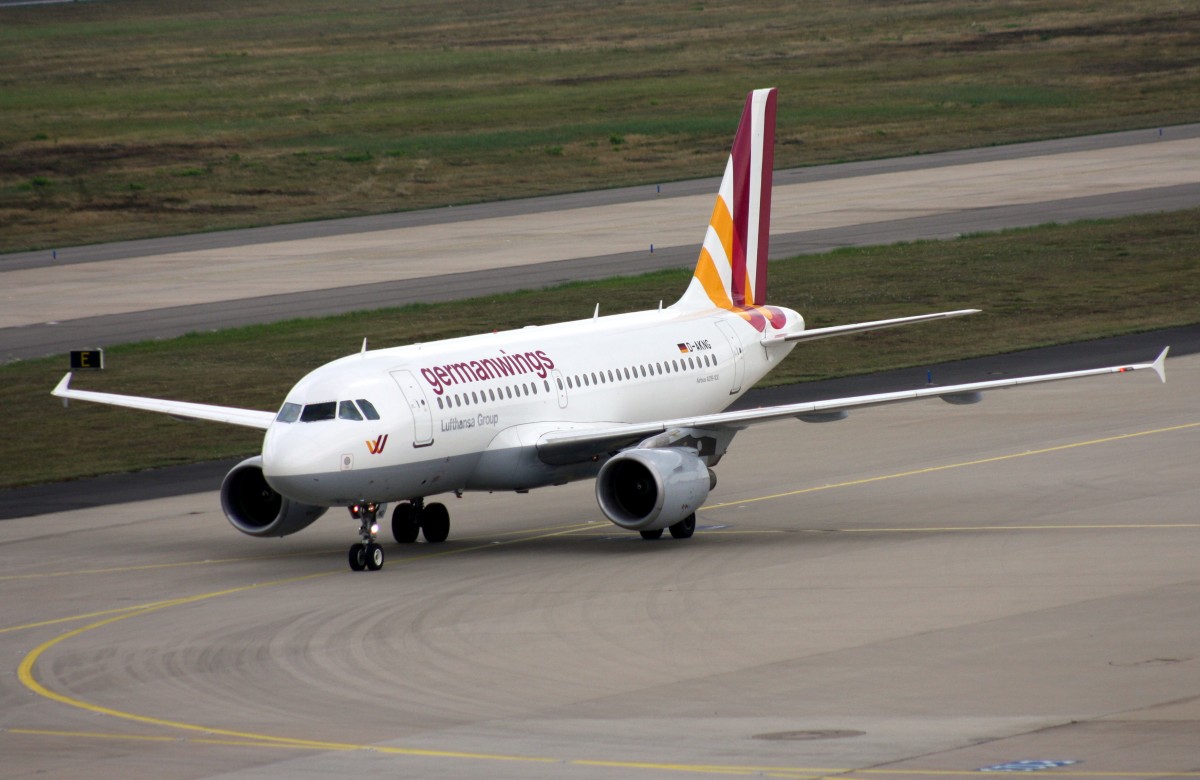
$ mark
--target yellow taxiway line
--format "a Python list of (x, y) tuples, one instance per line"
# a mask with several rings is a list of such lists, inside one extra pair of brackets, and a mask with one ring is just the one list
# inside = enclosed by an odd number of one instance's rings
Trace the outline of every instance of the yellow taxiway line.
[[(630, 770), (669, 771), (698, 774), (755, 775), (785, 778), (817, 778), (831, 775), (877, 777), (931, 776), (946, 777), (977, 775), (979, 770), (909, 770), (693, 764), (581, 759), (479, 753), (355, 744), (259, 734), (146, 716), (102, 706), (50, 690), (39, 681), (33, 671), (39, 659), (52, 648), (95, 629), (160, 610), (268, 587), (281, 586), (328, 576), (336, 572), (328, 571), (166, 600), (0, 629), (2, 633), (98, 617), (102, 618), (43, 642), (24, 657), (18, 668), (19, 682), (38, 696), (71, 707), (132, 722), (189, 733), (186, 738), (146, 735), (134, 735), (9, 728), (4, 733), (36, 736), (157, 742), (182, 741), (190, 743), (345, 752), (360, 751), (386, 755), (539, 763), (551, 763)], [(817, 492), (1055, 452), (1198, 427), (1198, 422), (1018, 453), (856, 480), (708, 506), (709, 510)], [(404, 558), (400, 562), (410, 562), (566, 535), (595, 528), (589, 521), (539, 529), (531, 535)], [(1061, 771), (1052, 772), (1057, 777), (1127, 778), (1158, 777), (1200, 778), (1200, 773)], [(996, 526), (990, 527), (883, 529), (851, 529), (863, 533), (910, 533), (952, 530), (1043, 530), (1076, 528), (1080, 526)], [(1089, 528), (1194, 528), (1200, 524), (1155, 524), (1147, 526), (1085, 526)], [(132, 568), (159, 568), (245, 560), (229, 559), (222, 561), (185, 562)], [(117, 569), (104, 569), (95, 573), (108, 573)]]

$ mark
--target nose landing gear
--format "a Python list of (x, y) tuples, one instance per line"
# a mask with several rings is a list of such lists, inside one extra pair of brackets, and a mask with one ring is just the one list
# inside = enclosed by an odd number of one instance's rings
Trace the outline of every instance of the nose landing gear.
[[(447, 508), (441, 503), (425, 504), (423, 497), (397, 504), (392, 516), (392, 533), (398, 543), (405, 544), (416, 542), (418, 535), (423, 535), (426, 542), (437, 544), (445, 541), (449, 533), (450, 520)], [(374, 571), (382, 568), (384, 560), (384, 550), (377, 540), (379, 530), (378, 515), (387, 507), (374, 503), (365, 503), (349, 506), (351, 517), (360, 521), (359, 534), (361, 540), (350, 547), (348, 556), (350, 568), (355, 571), (369, 570)]]
[(348, 556), (350, 568), (355, 571), (371, 570), (376, 571), (382, 568), (384, 561), (383, 547), (376, 540), (378, 529), (377, 516), (380, 508), (378, 504), (368, 503), (351, 506), (349, 510), (352, 517), (360, 521), (359, 535), (361, 540), (350, 547)]

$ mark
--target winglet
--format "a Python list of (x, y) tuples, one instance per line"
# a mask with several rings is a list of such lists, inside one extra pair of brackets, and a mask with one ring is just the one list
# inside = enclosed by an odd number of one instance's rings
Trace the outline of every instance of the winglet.
[(1160, 379), (1160, 382), (1166, 383), (1165, 367), (1165, 363), (1169, 350), (1169, 346), (1163, 349), (1151, 366)]
[(52, 392), (52, 396), (63, 397), (69, 389), (69, 385), (73, 375), (72, 371), (65, 374), (65, 375)]

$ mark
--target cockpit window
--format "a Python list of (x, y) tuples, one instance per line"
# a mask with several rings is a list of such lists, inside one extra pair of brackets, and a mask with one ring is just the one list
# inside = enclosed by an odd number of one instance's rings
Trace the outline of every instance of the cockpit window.
[(379, 420), (380, 416), (373, 405), (367, 399), (357, 399), (357, 402), (363, 413), (368, 420)]
[(358, 409), (351, 400), (340, 401), (338, 415), (339, 419), (361, 421), (363, 418)]
[(300, 418), (302, 422), (311, 422), (329, 420), (335, 419), (338, 403), (333, 401), (306, 405), (303, 410)]
[(288, 402), (283, 404), (276, 418), (276, 422), (287, 423), (293, 423), (299, 418), (301, 410), (301, 406), (297, 404)]

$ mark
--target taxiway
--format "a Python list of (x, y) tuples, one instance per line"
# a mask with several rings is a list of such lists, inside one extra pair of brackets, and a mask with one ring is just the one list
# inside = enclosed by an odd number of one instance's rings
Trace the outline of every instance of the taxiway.
[(990, 394), (979, 406), (961, 408), (933, 401), (865, 411), (836, 424), (781, 423), (745, 431), (735, 441), (693, 540), (646, 542), (603, 521), (587, 483), (514, 495), (471, 495), (453, 503), (452, 539), (443, 545), (392, 546), (383, 572), (352, 574), (342, 560), (351, 522), (335, 514), (282, 541), (247, 539), (227, 527), (214, 492), (0, 522), (1, 654), (10, 672), (0, 680), (0, 746), (7, 776), (294, 778), (337, 775), (465, 778), (750, 776), (951, 777), (1022, 759), (1075, 761), (1054, 773), (1074, 777), (1200, 776), (1200, 521), (1196, 455), (1200, 448), (1200, 356), (1170, 360), (1166, 386), (1141, 372)]

